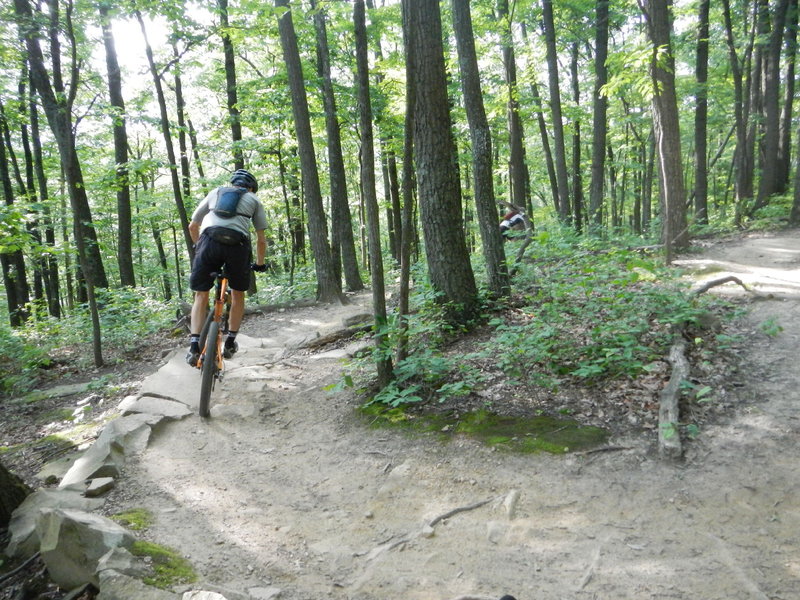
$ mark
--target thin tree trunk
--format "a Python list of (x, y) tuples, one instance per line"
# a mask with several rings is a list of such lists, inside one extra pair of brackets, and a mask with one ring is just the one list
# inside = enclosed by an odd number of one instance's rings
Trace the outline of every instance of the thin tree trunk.
[(416, 71), (416, 51), (410, 31), (410, 19), (411, 3), (416, 0), (401, 0), (402, 11), (404, 52), (407, 74), (405, 88), (406, 111), (404, 121), (404, 139), (402, 169), (402, 187), (403, 199), (400, 255), (401, 259), (399, 301), (398, 312), (399, 316), (396, 361), (401, 363), (408, 356), (408, 317), (410, 310), (410, 268), (413, 242), (417, 234), (416, 229), (412, 229), (414, 218), (414, 144), (413, 135), (416, 112), (416, 92), (414, 78), (408, 75)]
[(795, 67), (797, 55), (797, 49), (798, 9), (798, 0), (791, 0), (787, 15), (787, 22), (785, 40), (785, 50), (786, 72), (784, 77), (785, 87), (781, 121), (779, 156), (778, 161), (778, 193), (784, 193), (788, 187), (791, 168), (791, 146), (793, 107), (795, 88)]
[(241, 144), (242, 140), (241, 119), (238, 103), (234, 48), (228, 32), (229, 27), (228, 16), (228, 0), (217, 0), (217, 5), (220, 18), (220, 25), (223, 47), (226, 84), (226, 96), (231, 132), (234, 170), (244, 169), (245, 167)]
[[(28, 58), (30, 62), (32, 79), (40, 97), (58, 148), (64, 171), (77, 230), (76, 243), (81, 267), (86, 277), (86, 288), (92, 321), (94, 364), (99, 367), (103, 365), (99, 316), (95, 293), (95, 285), (97, 281), (108, 287), (91, 221), (91, 216), (80, 164), (78, 158), (72, 131), (71, 114), (69, 109), (71, 94), (57, 93), (64, 90), (60, 77), (60, 46), (57, 33), (53, 31), (51, 37), (51, 58), (53, 62), (53, 83), (49, 78), (38, 38), (39, 32), (32, 28), (35, 24), (29, 0), (15, 0), (14, 4), (22, 38), (25, 42)], [(77, 65), (73, 63), (71, 91), (76, 89), (78, 80)], [(57, 6), (51, 5), (51, 18), (57, 23)], [(68, 28), (67, 37), (74, 44), (74, 33)]]
[(376, 354), (377, 383), (382, 389), (392, 380), (392, 363), (390, 358), (380, 350), (386, 343), (386, 328), (387, 320), (382, 252), (381, 245), (374, 161), (374, 142), (372, 126), (372, 111), (370, 99), (366, 24), (364, 0), (355, 0), (354, 9), (354, 23), (356, 50), (359, 123), (361, 134), (361, 184), (366, 206), (367, 213), (371, 279), (372, 286), (373, 311), (375, 322), (374, 340), (378, 350)]
[(510, 292), (510, 281), (502, 239), (497, 225), (498, 217), (493, 184), (491, 135), (484, 107), (470, 10), (468, 0), (452, 0), (453, 25), (457, 43), (463, 95), (470, 131), (472, 146), (475, 202), (481, 236), (483, 252), (486, 263), (489, 289), (497, 297), (507, 296)]
[(507, 113), (508, 117), (510, 153), (509, 164), (509, 175), (512, 203), (520, 207), (526, 207), (531, 213), (526, 185), (528, 180), (524, 141), (524, 130), (521, 119), (518, 97), (516, 60), (513, 44), (511, 29), (511, 17), (509, 13), (508, 0), (498, 0), (498, 14), (503, 21), (502, 42), (502, 51), (505, 79), (508, 91)]
[[(583, 198), (581, 154), (581, 135), (580, 118), (575, 118), (573, 122), (572, 161), (573, 218), (576, 231), (582, 232), (584, 203)], [(573, 95), (573, 101), (577, 108), (580, 104), (580, 94), (578, 70), (578, 42), (573, 42), (571, 49), (571, 80)]]
[(696, 66), (695, 70), (697, 86), (694, 128), (695, 156), (695, 184), (694, 193), (695, 219), (700, 224), (708, 224), (708, 201), (707, 135), (708, 101), (707, 86), (709, 51), (709, 14), (710, 0), (700, 0), (698, 16), (698, 32)]
[[(44, 162), (40, 135), (38, 110), (35, 99), (35, 91), (31, 82), (29, 110), (30, 120), (34, 169), (42, 210), (42, 216), (44, 223), (44, 241), (47, 249), (55, 249), (55, 230), (48, 195), (47, 181), (44, 170)], [(60, 319), (61, 314), (60, 291), (60, 284), (58, 270), (58, 261), (54, 252), (47, 252), (45, 256), (45, 270), (47, 274), (45, 278), (49, 315)]]
[(147, 35), (145, 24), (140, 12), (136, 10), (136, 14), (145, 42), (145, 49), (155, 89), (160, 112), (161, 128), (168, 159), (174, 198), (181, 225), (188, 254), (191, 260), (194, 255), (194, 245), (188, 230), (188, 216), (184, 203), (173, 144), (170, 131), (170, 126), (165, 97), (161, 78), (156, 68), (152, 50)]
[(180, 75), (181, 71), (178, 67), (179, 54), (177, 45), (173, 40), (173, 54), (175, 63), (174, 76), (174, 87), (176, 106), (176, 114), (178, 129), (178, 137), (179, 157), (183, 198), (191, 198), (191, 186), (190, 165), (187, 144), (185, 108), (182, 80)]
[(781, 49), (789, 0), (777, 0), (771, 22), (772, 29), (770, 34), (764, 66), (764, 123), (761, 144), (763, 148), (763, 158), (757, 200), (750, 212), (750, 216), (757, 210), (767, 205), (770, 197), (779, 189), (779, 171), (777, 167), (778, 163), (780, 142), (780, 63)]
[(196, 133), (191, 120), (187, 118), (187, 123), (188, 131), (192, 147), (192, 153), (196, 169), (200, 180), (203, 197), (208, 193), (209, 189), (205, 181), (205, 175), (199, 151), (199, 146)]
[(122, 81), (113, 34), (109, 17), (109, 5), (102, 2), (98, 6), (100, 14), (105, 48), (109, 96), (112, 109), (112, 117), (116, 174), (115, 186), (117, 199), (117, 259), (121, 285), (132, 287), (136, 285), (133, 263), (132, 244), (132, 221), (128, 167), (128, 141), (125, 117), (125, 106), (122, 91)]
[(332, 260), (337, 266), (341, 258), (346, 287), (350, 291), (358, 291), (364, 287), (359, 270), (352, 225), (352, 217), (348, 201), (346, 178), (337, 111), (331, 76), (330, 62), (324, 10), (316, 10), (317, 0), (312, 0), (311, 7), (315, 10), (314, 21), (316, 30), (318, 71), (322, 84), (322, 94), (326, 120), (327, 145), (330, 176), (331, 198)]
[(314, 255), (317, 280), (317, 299), (322, 302), (342, 302), (341, 283), (337, 277), (331, 254), (319, 180), (308, 106), (298, 46), (288, 0), (275, 0), (275, 7), (285, 10), (279, 17), (279, 28), (282, 48), (287, 68), (296, 133), (298, 143), (305, 198), (308, 215), (308, 225), (311, 244)]
[(559, 202), (558, 207), (558, 214), (561, 221), (567, 224), (570, 214), (570, 195), (563, 126), (556, 46), (555, 29), (552, 0), (542, 0), (543, 18), (543, 23), (547, 53), (550, 101), (553, 125), (554, 149)]
[(535, 107), (540, 136), (548, 175), (548, 179), (550, 186), (552, 200), (554, 209), (558, 211), (559, 202), (558, 191), (558, 185), (556, 175), (555, 166), (545, 119), (542, 106), (543, 106), (538, 84), (534, 81), (531, 84), (532, 99)]
[(608, 45), (609, 27), (608, 23), (609, 9), (609, 0), (596, 0), (595, 43), (595, 77), (593, 99), (592, 152), (589, 210), (590, 228), (599, 228), (602, 224), (602, 211), (604, 196), (605, 158), (605, 151), (607, 132), (607, 110), (608, 100), (602, 91), (608, 80), (608, 71), (606, 65), (608, 54)]
[[(662, 238), (666, 251), (665, 261), (670, 265), (675, 250), (685, 248), (689, 240), (687, 225), (678, 111), (674, 74), (674, 58), (671, 41), (672, 27), (668, 0), (642, 0), (642, 7), (646, 18), (650, 39), (653, 44), (651, 70), (654, 85), (653, 110), (660, 181), (661, 198)], [(663, 51), (667, 53), (663, 56), (658, 55)]]

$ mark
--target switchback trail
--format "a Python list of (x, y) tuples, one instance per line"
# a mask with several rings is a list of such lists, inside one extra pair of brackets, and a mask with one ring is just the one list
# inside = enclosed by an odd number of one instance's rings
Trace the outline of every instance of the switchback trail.
[[(466, 438), (443, 444), (433, 437), (416, 437), (368, 428), (354, 413), (352, 399), (322, 390), (338, 378), (342, 366), (337, 356), (290, 350), (307, 334), (330, 331), (346, 316), (369, 311), (366, 306), (312, 307), (250, 318), (243, 326), (239, 353), (230, 363), (210, 421), (194, 416), (158, 428), (145, 454), (129, 463), (105, 510), (148, 508), (156, 519), (145, 535), (186, 555), (201, 576), (196, 588), (218, 590), (230, 598), (278, 597), (283, 600), (450, 600), (463, 596), (497, 598), (508, 592), (520, 600), (656, 598), (719, 600), (800, 599), (800, 442), (798, 344), (800, 337), (800, 239), (793, 233), (716, 243), (681, 262), (716, 277), (730, 272), (760, 291), (758, 299), (745, 300), (749, 312), (741, 326), (746, 339), (744, 363), (724, 394), (725, 416), (689, 444), (683, 463), (662, 463), (654, 452), (654, 431), (610, 441), (625, 450), (577, 455), (517, 455), (492, 450)], [(185, 365), (179, 352), (141, 388), (196, 406), (199, 375)], [(764, 323), (778, 323), (784, 331), (772, 337), (761, 332)], [(732, 283), (710, 293), (748, 295)]]

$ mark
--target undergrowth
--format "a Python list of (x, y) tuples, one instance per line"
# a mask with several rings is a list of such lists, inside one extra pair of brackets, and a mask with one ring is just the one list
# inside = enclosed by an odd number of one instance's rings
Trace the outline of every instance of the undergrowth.
[[(40, 377), (59, 362), (68, 358), (77, 368), (88, 367), (93, 361), (92, 340), (92, 327), (88, 306), (77, 306), (69, 315), (58, 319), (32, 311), (33, 315), (24, 327), (12, 329), (7, 325), (0, 325), (0, 362), (4, 367), (0, 372), (0, 396), (13, 392), (18, 395), (34, 388)], [(174, 324), (176, 305), (159, 299), (155, 291), (140, 287), (97, 291), (104, 356), (108, 362), (120, 361), (143, 345), (157, 332), (167, 330)]]
[[(420, 284), (422, 277), (415, 278), (414, 312), (409, 321), (410, 355), (395, 365), (395, 379), (383, 389), (376, 390), (371, 382), (374, 354), (390, 352), (397, 332), (396, 321), (389, 321), (387, 347), (356, 363), (341, 385), (359, 386), (367, 404), (397, 407), (447, 402), (479, 391), (492, 371), (500, 371), (508, 385), (520, 383), (556, 390), (564, 382), (587, 386), (616, 378), (634, 378), (646, 372), (654, 360), (665, 357), (677, 326), (697, 327), (720, 302), (709, 295), (691, 296), (677, 269), (664, 267), (662, 256), (598, 240), (544, 232), (530, 246), (514, 280), (512, 297), (500, 303), (485, 302), (483, 315), (478, 321), (459, 327), (445, 320), (446, 308), (437, 303), (429, 287)], [(468, 330), (482, 332), (467, 351), (453, 350), (454, 343)], [(694, 337), (708, 348), (714, 346), (713, 331)], [(510, 257), (517, 248), (507, 248)]]

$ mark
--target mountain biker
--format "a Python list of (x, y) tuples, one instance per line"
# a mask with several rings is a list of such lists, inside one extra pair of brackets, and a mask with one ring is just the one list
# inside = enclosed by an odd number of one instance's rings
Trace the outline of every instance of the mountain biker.
[[(194, 292), (194, 300), (191, 313), (190, 346), (185, 360), (192, 366), (196, 366), (201, 350), (199, 346), (200, 331), (205, 320), (209, 301), (209, 292), (214, 284), (212, 274), (224, 267), (231, 292), (231, 305), (229, 317), (229, 330), (223, 348), (223, 357), (230, 358), (238, 349), (236, 338), (244, 311), (245, 293), (250, 283), (250, 270), (261, 272), (266, 270), (265, 262), (266, 244), (265, 231), (267, 224), (264, 208), (256, 196), (258, 185), (254, 176), (246, 170), (238, 169), (232, 175), (229, 182), (232, 187), (222, 186), (210, 192), (194, 211), (188, 229), (195, 246), (195, 251), (190, 278), (190, 287)], [(251, 264), (252, 252), (249, 232), (251, 223), (256, 231), (256, 262)], [(221, 199), (235, 197), (232, 212), (221, 211)], [(221, 212), (232, 216), (219, 216)]]
[(513, 230), (523, 230), (525, 227), (524, 219), (521, 213), (515, 210), (512, 210), (504, 215), (503, 219), (500, 224), (500, 231), (504, 238), (508, 239), (512, 237), (509, 232)]

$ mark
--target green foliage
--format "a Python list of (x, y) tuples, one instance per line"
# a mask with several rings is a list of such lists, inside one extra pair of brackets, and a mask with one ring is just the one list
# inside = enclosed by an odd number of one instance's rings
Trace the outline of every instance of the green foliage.
[(134, 531), (142, 531), (149, 528), (153, 521), (153, 516), (151, 512), (143, 508), (135, 508), (112, 515), (111, 519), (117, 522), (123, 526)]
[(761, 323), (760, 328), (765, 334), (771, 337), (775, 337), (783, 331), (783, 327), (778, 323), (776, 318), (772, 317)]
[(136, 540), (131, 549), (131, 553), (135, 556), (149, 558), (153, 573), (143, 578), (144, 583), (162, 589), (166, 589), (178, 584), (192, 583), (197, 580), (197, 574), (189, 562), (172, 549), (151, 542)]
[(512, 313), (492, 321), (497, 333), (478, 356), (493, 357), (499, 367), (511, 377), (539, 384), (556, 386), (564, 376), (590, 381), (617, 376), (636, 376), (655, 358), (662, 355), (671, 340), (671, 325), (696, 322), (706, 309), (704, 300), (691, 300), (673, 272), (660, 266), (658, 261), (641, 258), (638, 253), (613, 247), (602, 250), (593, 247), (596, 243), (563, 246), (565, 239), (542, 235), (531, 264), (520, 275), (531, 283), (532, 291), (525, 296), (523, 305)]
[[(0, 395), (13, 391), (18, 394), (32, 389), (58, 358), (68, 355), (74, 359), (76, 366), (87, 365), (92, 361), (91, 339), (93, 334), (88, 306), (78, 306), (72, 313), (60, 319), (35, 316), (21, 329), (12, 330), (6, 325), (0, 325), (0, 363), (8, 365), (0, 375)], [(154, 291), (146, 288), (124, 288), (111, 290), (97, 290), (104, 349), (109, 356), (115, 356), (122, 361), (122, 356), (147, 343), (150, 336), (169, 327), (174, 320), (175, 306), (157, 298)], [(103, 381), (96, 384), (103, 386), (108, 382)]]

